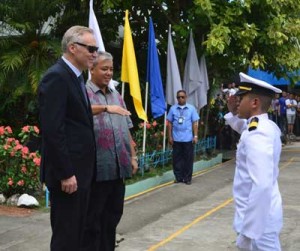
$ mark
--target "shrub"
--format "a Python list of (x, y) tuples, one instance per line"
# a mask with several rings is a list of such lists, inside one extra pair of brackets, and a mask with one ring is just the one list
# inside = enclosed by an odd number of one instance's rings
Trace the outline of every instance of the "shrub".
[(136, 143), (136, 147), (137, 147), (139, 153), (142, 153), (143, 143), (144, 123), (146, 123), (146, 142), (145, 151), (146, 153), (150, 153), (154, 151), (162, 151), (163, 145), (163, 138), (164, 134), (163, 127), (164, 125), (159, 123), (155, 120), (148, 122), (143, 122), (139, 124), (139, 128), (135, 131), (133, 137)]
[(7, 126), (0, 126), (0, 192), (7, 196), (11, 196), (13, 194), (18, 194), (27, 193), (31, 194), (38, 190), (40, 186), (39, 177), (40, 155), (37, 151), (32, 153), (27, 146), (31, 137), (38, 137), (39, 129), (35, 126), (24, 126), (18, 135), (18, 139), (14, 137), (11, 127)]

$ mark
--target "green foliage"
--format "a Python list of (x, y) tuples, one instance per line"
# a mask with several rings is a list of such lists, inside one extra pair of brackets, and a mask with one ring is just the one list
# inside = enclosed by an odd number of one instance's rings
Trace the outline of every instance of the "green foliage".
[(208, 52), (213, 55), (214, 54), (216, 53), (223, 54), (224, 50), (225, 50), (225, 46), (228, 46), (230, 43), (230, 34), (231, 32), (229, 28), (223, 25), (213, 25), (212, 29), (208, 37), (207, 41), (203, 43), (203, 44), (207, 46)]
[(198, 19), (205, 11), (205, 16), (210, 20), (209, 31), (206, 35), (207, 37), (203, 44), (206, 48), (206, 52), (216, 58), (218, 53), (227, 57), (228, 64), (233, 64), (235, 72), (246, 69), (249, 66), (275, 72), (277, 76), (286, 77), (286, 73), (298, 70), (300, 66), (300, 53), (299, 46), (295, 46), (300, 39), (299, 18), (300, 5), (298, 0), (282, 1), (265, 1), (261, 0), (251, 1), (223, 1), (215, 0), (211, 1), (203, 0), (198, 0), (194, 2)]
[[(166, 77), (166, 56), (168, 28), (172, 24), (173, 40), (181, 75), (183, 76), (188, 44), (189, 30), (193, 30), (198, 57), (205, 53), (210, 83), (214, 78), (216, 83), (232, 81), (237, 72), (246, 70), (249, 66), (273, 72), (279, 77), (290, 77), (287, 73), (300, 69), (300, 20), (299, 16), (300, 10), (299, 0), (177, 0), (107, 0), (103, 1), (94, 0), (94, 10), (98, 20), (106, 49), (114, 55), (114, 61), (115, 77), (119, 76), (122, 56), (122, 38), (119, 33), (119, 29), (124, 23), (124, 11), (128, 9), (141, 83), (142, 97), (144, 97), (146, 66), (149, 15), (153, 19), (159, 53), (163, 84)], [(89, 0), (3, 0), (0, 4), (0, 32), (5, 35), (0, 37), (0, 113), (6, 115), (0, 117), (2, 123), (24, 124), (27, 119), (32, 117), (29, 112), (29, 108), (34, 102), (37, 85), (44, 71), (56, 60), (60, 53), (59, 43), (63, 34), (70, 26), (77, 24), (88, 25)], [(124, 97), (128, 106), (132, 112), (132, 100), (129, 96)], [(12, 116), (7, 115), (8, 110), (13, 111)], [(292, 83), (296, 81), (296, 77), (291, 78)]]
[[(24, 1), (20, 0), (6, 0), (0, 4), (0, 30), (3, 34), (0, 38), (0, 100), (2, 105), (0, 108), (0, 113), (6, 114), (0, 120), (1, 123), (11, 123), (14, 125), (20, 126), (26, 122), (29, 114), (28, 110), (30, 105), (35, 98), (38, 84), (44, 72), (57, 58), (59, 54), (59, 50), (58, 43), (49, 36), (49, 32), (52, 26), (53, 19), (57, 13), (61, 12), (62, 8), (61, 1), (56, 0), (51, 2), (47, 1), (33, 0)], [(18, 106), (22, 103), (22, 109)], [(8, 109), (11, 113), (7, 113)]]
[[(208, 65), (208, 72), (210, 83), (214, 77), (218, 83), (232, 81), (237, 72), (246, 70), (249, 66), (274, 72), (279, 77), (287, 77), (287, 72), (292, 72), (299, 69), (300, 61), (299, 38), (300, 40), (299, 18), (300, 6), (298, 0), (284, 0), (279, 1), (271, 0), (257, 0), (253, 1), (247, 0), (233, 0), (229, 1), (219, 0), (201, 0), (187, 1), (179, 0), (153, 1), (130, 0), (126, 1), (115, 1), (113, 12), (117, 22), (109, 27), (101, 25), (101, 21), (105, 23), (106, 13), (96, 13), (99, 19), (102, 33), (104, 38), (107, 37), (106, 30), (112, 28), (117, 30), (117, 26), (123, 24), (124, 10), (129, 8), (130, 20), (139, 68), (140, 78), (144, 80), (146, 61), (148, 19), (150, 15), (153, 19), (160, 56), (161, 71), (164, 79), (165, 75), (166, 54), (168, 25), (172, 24), (173, 39), (181, 74), (183, 74), (188, 42), (189, 29), (193, 29), (198, 56), (205, 54)], [(118, 51), (115, 57), (116, 69), (120, 68), (121, 55)], [(99, 1), (95, 1), (95, 9), (100, 9)], [(108, 51), (114, 49), (108, 47)], [(118, 46), (122, 46), (122, 42)]]
[(31, 137), (38, 137), (39, 129), (35, 126), (27, 126), (23, 127), (19, 135), (19, 139), (14, 138), (12, 130), (9, 126), (1, 126), (0, 129), (0, 192), (7, 196), (10, 196), (14, 194), (18, 194), (27, 193), (31, 194), (38, 190), (40, 186), (39, 177), (40, 156), (38, 152), (30, 152), (29, 148), (26, 146), (28, 143)]

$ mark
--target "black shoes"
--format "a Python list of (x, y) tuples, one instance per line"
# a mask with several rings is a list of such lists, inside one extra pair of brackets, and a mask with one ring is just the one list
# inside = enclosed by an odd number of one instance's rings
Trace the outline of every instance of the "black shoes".
[(175, 178), (174, 183), (185, 183), (186, 185), (190, 185), (193, 183), (190, 181), (176, 180)]
[(180, 180), (176, 180), (175, 178), (174, 183), (182, 183), (184, 181)]

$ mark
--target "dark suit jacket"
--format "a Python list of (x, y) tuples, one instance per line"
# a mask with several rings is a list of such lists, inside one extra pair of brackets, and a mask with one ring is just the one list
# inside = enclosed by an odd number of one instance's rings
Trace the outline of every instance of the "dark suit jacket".
[(59, 59), (57, 63), (48, 69), (41, 81), (39, 88), (39, 93), (40, 122), (42, 139), (41, 153), (42, 157), (41, 168), (41, 181), (46, 183), (48, 188), (59, 189), (61, 185), (60, 181), (74, 175), (76, 176), (79, 188), (88, 188), (93, 178), (95, 170), (95, 141), (93, 129), (93, 121), (90, 103), (87, 105), (82, 92), (79, 81), (74, 73), (62, 59)]

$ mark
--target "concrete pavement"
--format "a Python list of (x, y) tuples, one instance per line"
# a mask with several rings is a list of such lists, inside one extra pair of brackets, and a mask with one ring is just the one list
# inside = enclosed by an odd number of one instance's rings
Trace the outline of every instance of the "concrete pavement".
[[(189, 186), (182, 184), (172, 184), (130, 200), (126, 202), (124, 215), (118, 228), (119, 238), (125, 239), (120, 242), (116, 251), (143, 251), (148, 250), (183, 251), (212, 251), (235, 250), (234, 244), (235, 234), (232, 229), (233, 207), (231, 189), (235, 162), (231, 160), (202, 172), (193, 178), (193, 184)], [(296, 142), (283, 148), (280, 166), (281, 170), (279, 182), (284, 204), (284, 225), (281, 237), (282, 251), (300, 251), (300, 201), (299, 197), (300, 185), (300, 143)], [(14, 217), (0, 216), (0, 250), (16, 251), (20, 250), (31, 251), (48, 251), (51, 232), (48, 212), (39, 212), (27, 217)]]
[[(234, 169), (234, 161), (230, 161), (218, 166), (213, 169), (194, 178), (192, 186), (187, 186), (180, 184), (175, 184), (139, 198), (134, 201), (128, 203), (125, 208), (125, 213), (120, 225), (119, 230), (125, 240), (120, 243), (119, 251), (138, 251), (149, 250), (174, 251), (178, 250), (191, 251), (197, 250), (202, 251), (213, 251), (236, 250), (234, 243), (236, 236), (232, 229), (233, 210), (232, 195), (231, 191), (232, 187), (232, 180)], [(279, 182), (284, 204), (284, 225), (281, 236), (282, 251), (296, 251), (300, 250), (300, 202), (299, 198), (300, 180), (300, 158), (299, 154), (300, 148), (300, 143), (294, 143), (284, 147), (282, 153), (280, 167), (281, 169)], [(142, 208), (140, 204), (144, 205)]]

